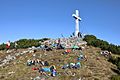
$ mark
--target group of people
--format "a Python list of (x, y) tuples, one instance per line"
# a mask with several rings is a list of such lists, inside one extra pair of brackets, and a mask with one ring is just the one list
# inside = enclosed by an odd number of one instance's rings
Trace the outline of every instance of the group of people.
[(35, 65), (39, 64), (38, 65), (46, 66), (50, 66), (49, 65), (48, 61), (44, 61), (37, 59), (29, 60), (31, 59), (27, 60), (27, 66)]
[(52, 74), (50, 75), (53, 76), (53, 77), (57, 75), (56, 68), (54, 65), (49, 67), (45, 67), (48, 66), (49, 66), (49, 65), (48, 61), (42, 61), (38, 59), (34, 60), (36, 59), (30, 60), (31, 59), (27, 60), (27, 66), (38, 65), (39, 65), (39, 69), (38, 67), (33, 67), (32, 70), (38, 70), (40, 74), (40, 75), (44, 75), (47, 76), (47, 72)]
[[(44, 61), (37, 59), (30, 60), (30, 58), (27, 62), (27, 66), (37, 65), (41, 66), (39, 68), (35, 68), (35, 67), (31, 69), (34, 70), (38, 70), (41, 75), (48, 75), (45, 73), (50, 72), (51, 74), (51, 76), (56, 76), (57, 74), (57, 72), (55, 66), (52, 66), (48, 67), (49, 65), (48, 61)], [(81, 67), (81, 63), (79, 61), (75, 63), (72, 63), (66, 64), (62, 66), (62, 69), (71, 68), (69, 69), (73, 68), (77, 69)], [(43, 44), (45, 45), (40, 47), (47, 51), (51, 51), (53, 49), (46, 44)], [(58, 49), (63, 49), (65, 48), (61, 45), (60, 40), (59, 38), (58, 43), (55, 43), (58, 45), (56, 45)], [(62, 53), (64, 54), (68, 54), (73, 50), (71, 49), (64, 49), (66, 50)], [(8, 41), (6, 45), (7, 50), (10, 49), (11, 43), (10, 45), (10, 41)], [(79, 58), (79, 60), (84, 58), (84, 57), (80, 55)], [(17, 43), (15, 42), (14, 46), (15, 44), (15, 49), (17, 47)]]
[(81, 63), (79, 62), (75, 63), (72, 63), (66, 64), (62, 66), (62, 69), (70, 68), (70, 69), (74, 68), (72, 69), (77, 69), (81, 67)]
[(111, 56), (111, 52), (107, 51), (101, 51), (100, 54), (107, 58), (110, 58)]

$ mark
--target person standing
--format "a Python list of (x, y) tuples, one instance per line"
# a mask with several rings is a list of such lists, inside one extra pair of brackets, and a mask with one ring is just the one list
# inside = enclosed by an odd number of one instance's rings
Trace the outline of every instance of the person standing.
[(17, 49), (17, 45), (18, 45), (16, 41), (14, 45), (15, 49), (16, 51)]
[(9, 40), (6, 44), (6, 49), (8, 50), (10, 47), (10, 42)]

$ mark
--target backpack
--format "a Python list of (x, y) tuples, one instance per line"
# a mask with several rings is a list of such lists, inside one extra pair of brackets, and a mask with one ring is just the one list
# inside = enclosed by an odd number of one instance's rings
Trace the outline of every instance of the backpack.
[(46, 60), (44, 63), (45, 66), (49, 66), (49, 64)]

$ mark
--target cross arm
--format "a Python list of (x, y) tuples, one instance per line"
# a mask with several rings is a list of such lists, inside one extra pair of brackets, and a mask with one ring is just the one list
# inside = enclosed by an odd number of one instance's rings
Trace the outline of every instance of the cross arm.
[(74, 14), (71, 15), (76, 19), (80, 20), (81, 22), (81, 18), (77, 16)]

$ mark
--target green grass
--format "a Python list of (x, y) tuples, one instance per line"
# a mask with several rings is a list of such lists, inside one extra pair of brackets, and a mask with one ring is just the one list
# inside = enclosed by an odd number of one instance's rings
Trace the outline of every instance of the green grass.
[[(100, 50), (95, 48), (90, 47), (90, 48), (83, 51), (83, 54), (87, 56), (88, 60), (86, 61), (80, 61), (82, 65), (83, 66), (79, 69), (61, 69), (61, 67), (65, 64), (72, 62), (72, 63), (76, 63), (77, 61), (77, 57), (80, 51), (71, 52), (70, 54), (66, 55), (61, 55), (63, 51), (64, 50), (60, 50), (52, 51), (46, 52), (47, 56), (46, 54), (45, 56), (43, 51), (37, 51), (35, 54), (37, 55), (36, 58), (39, 59), (46, 61), (47, 60), (49, 62), (50, 66), (53, 65), (55, 65), (57, 70), (58, 75), (55, 77), (51, 77), (51, 76), (46, 79), (49, 80), (76, 80), (82, 77), (86, 78), (88, 80), (94, 79), (95, 80), (100, 79), (102, 80), (101, 77), (105, 77), (107, 76), (99, 75), (98, 76), (99, 72), (100, 71), (96, 71), (98, 73), (94, 74), (96, 73), (92, 73), (90, 72), (95, 72), (93, 71), (98, 69), (101, 70), (103, 69), (105, 68), (106, 70), (104, 71), (104, 70), (103, 71), (103, 73), (107, 73), (105, 72), (106, 71), (110, 69), (112, 67), (110, 66), (109, 66), (106, 68), (105, 67), (104, 65), (111, 65), (102, 57), (98, 55), (94, 55), (95, 53), (98, 54)], [(33, 78), (39, 75), (38, 71), (34, 71), (33, 72), (32, 67), (39, 67), (39, 65), (35, 66), (27, 66), (26, 63), (28, 59), (33, 59), (35, 58), (31, 55), (33, 54), (28, 53), (26, 54), (25, 54), (18, 58), (17, 60), (11, 61), (9, 65), (7, 66), (9, 67), (6, 66), (3, 68), (0, 67), (0, 80), (30, 80), (31, 76)], [(12, 71), (16, 72), (10, 75), (7, 75), (9, 74), (7, 73)], [(101, 60), (97, 61), (96, 58), (98, 56), (99, 56)], [(115, 73), (109, 73), (111, 74), (106, 74), (108, 75), (112, 75)], [(71, 74), (75, 73), (75, 76), (72, 76)], [(95, 69), (90, 68), (93, 67), (96, 66)], [(41, 57), (40, 58), (40, 53), (43, 56)], [(15, 64), (15, 65), (13, 64), (14, 62)], [(101, 68), (102, 65), (103, 68)], [(98, 63), (99, 61), (99, 65)], [(92, 66), (91, 64), (92, 62)], [(75, 54), (76, 53), (78, 54)]]

